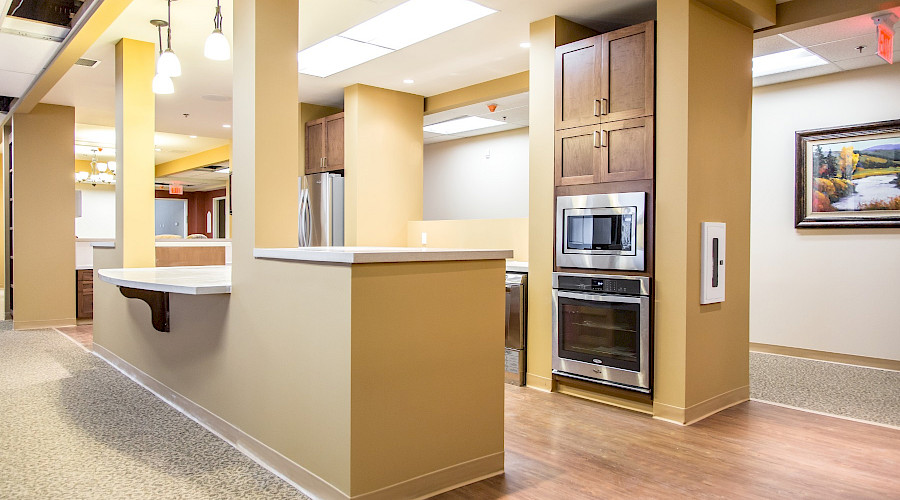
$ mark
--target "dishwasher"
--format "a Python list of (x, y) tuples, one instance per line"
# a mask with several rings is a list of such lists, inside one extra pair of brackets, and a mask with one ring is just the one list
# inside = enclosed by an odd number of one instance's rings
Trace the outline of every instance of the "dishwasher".
[(527, 274), (507, 273), (506, 278), (505, 351), (505, 381), (510, 384), (520, 386), (525, 385), (526, 361), (526, 346), (527, 290)]

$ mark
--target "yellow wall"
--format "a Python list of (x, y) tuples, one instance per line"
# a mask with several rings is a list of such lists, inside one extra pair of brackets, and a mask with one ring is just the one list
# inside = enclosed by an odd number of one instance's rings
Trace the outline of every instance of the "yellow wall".
[(425, 100), (425, 114), (430, 114), (451, 109), (511, 95), (527, 92), (529, 87), (529, 71), (518, 73), (428, 97)]
[[(8, 172), (8, 168), (5, 166), (3, 150), (5, 142), (4, 140), (0, 140), (0, 172)], [(5, 287), (5, 273), (6, 265), (0, 265), (0, 286)], [(0, 221), (5, 221), (6, 204), (5, 202), (0, 204)], [(3, 175), (0, 178), (0, 193), (4, 193), (7, 175)], [(2, 137), (4, 127), (0, 126), (0, 137)]]
[(15, 204), (12, 224), (14, 228), (13, 254), (14, 327), (18, 329), (71, 325), (75, 323), (75, 257), (74, 234), (75, 196), (73, 169), (74, 159), (73, 146), (75, 111), (73, 107), (39, 104), (26, 114), (16, 113), (13, 117), (13, 160), (14, 178), (12, 196)]
[(154, 190), (155, 162), (154, 132), (155, 126), (155, 96), (152, 92), (151, 84), (153, 78), (156, 52), (154, 44), (130, 39), (121, 39), (116, 45), (115, 77), (116, 91), (116, 160), (117, 164), (116, 181), (116, 245), (123, 250), (123, 267), (153, 267), (155, 263), (155, 194)]
[(460, 248), (483, 249), (493, 248), (504, 249), (511, 249), (515, 252), (513, 259), (519, 261), (528, 261), (528, 240), (529, 218), (512, 218), (506, 219), (437, 220), (425, 221), (410, 221), (408, 225), (407, 247), (421, 247), (421, 233), (427, 233), (427, 248)]
[[(685, 424), (749, 397), (749, 271), (750, 129), (752, 30), (695, 0), (675, 0), (658, 4), (657, 155), (657, 185), (666, 187), (657, 191), (655, 304), (654, 415)], [(726, 302), (719, 304), (700, 306), (700, 233), (702, 221), (727, 223), (727, 261)]]
[(423, 147), (423, 96), (414, 95), (358, 84), (345, 88), (345, 244), (349, 246), (406, 246), (408, 221), (422, 220)]
[(556, 16), (534, 22), (530, 26), (529, 129), (529, 275), (528, 299), (530, 306), (528, 312), (529, 334), (527, 352), (527, 385), (549, 391), (552, 387), (551, 370), (552, 335), (551, 326), (551, 277), (553, 269), (554, 213), (554, 71), (555, 47), (593, 35), (594, 31)]
[(155, 177), (161, 177), (195, 169), (206, 166), (224, 162), (231, 160), (231, 144), (222, 146), (167, 162), (159, 164), (155, 166)]
[(305, 124), (309, 121), (314, 120), (340, 112), (341, 109), (332, 107), (300, 102), (299, 105), (299, 120), (298, 127), (299, 137), (298, 160), (298, 176), (305, 175), (306, 143), (306, 129)]

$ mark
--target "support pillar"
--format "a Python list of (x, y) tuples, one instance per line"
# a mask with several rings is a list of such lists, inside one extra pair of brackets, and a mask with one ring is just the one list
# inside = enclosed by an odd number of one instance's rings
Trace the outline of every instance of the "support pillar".
[(154, 199), (155, 157), (154, 135), (155, 127), (155, 96), (152, 91), (156, 52), (154, 44), (130, 39), (121, 39), (116, 45), (116, 159), (117, 163), (116, 196), (116, 246), (121, 255), (123, 267), (155, 267), (155, 203)]
[(10, 269), (11, 287), (7, 293), (10, 298), (15, 329), (24, 329), (74, 325), (76, 313), (74, 226), (75, 207), (74, 170), (74, 139), (75, 111), (73, 107), (42, 104), (38, 104), (28, 113), (15, 113), (12, 119), (12, 145), (11, 166), (13, 170), (13, 181), (10, 194), (14, 207), (10, 219), (12, 238)]

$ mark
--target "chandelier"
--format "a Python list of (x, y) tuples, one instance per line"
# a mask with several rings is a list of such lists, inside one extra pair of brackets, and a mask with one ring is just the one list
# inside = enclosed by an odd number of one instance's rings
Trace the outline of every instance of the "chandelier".
[(98, 162), (97, 153), (103, 149), (101, 148), (97, 149), (92, 149), (92, 158), (90, 164), (90, 172), (79, 171), (75, 173), (76, 182), (90, 184), (94, 186), (98, 184), (115, 184), (116, 163), (114, 161), (106, 162)]

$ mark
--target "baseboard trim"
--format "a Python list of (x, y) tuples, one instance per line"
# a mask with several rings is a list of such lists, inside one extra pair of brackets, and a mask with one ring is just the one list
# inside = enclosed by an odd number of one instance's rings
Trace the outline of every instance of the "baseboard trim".
[(900, 426), (896, 426), (888, 424), (866, 420), (840, 415), (803, 408), (761, 399), (751, 398), (751, 401), (780, 407), (804, 412), (851, 421), (859, 423), (883, 427), (891, 429), (900, 430)]
[(750, 352), (756, 352), (788, 356), (866, 367), (890, 370), (896, 371), (900, 371), (900, 360), (895, 360), (854, 355), (776, 345), (756, 343), (750, 343)]
[(447, 491), (491, 477), (504, 473), (504, 452), (501, 451), (416, 477), (372, 492), (352, 496), (350, 500), (390, 500), (400, 498), (422, 499), (431, 497)]
[(69, 318), (46, 320), (40, 320), (22, 321), (13, 319), (13, 326), (15, 330), (47, 329), (52, 328), (70, 326), (76, 326), (76, 318)]
[(334, 486), (208, 410), (190, 400), (103, 347), (95, 343), (93, 354), (138, 384), (150, 391), (160, 399), (208, 430), (257, 463), (305, 494), (314, 498), (347, 500), (351, 498)]
[(653, 418), (681, 425), (690, 425), (728, 408), (749, 400), (750, 386), (746, 385), (718, 395), (686, 408), (683, 408), (654, 401), (653, 406)]
[(554, 382), (552, 378), (545, 377), (538, 375), (530, 373), (526, 373), (526, 386), (530, 388), (540, 390), (546, 392), (552, 392)]

